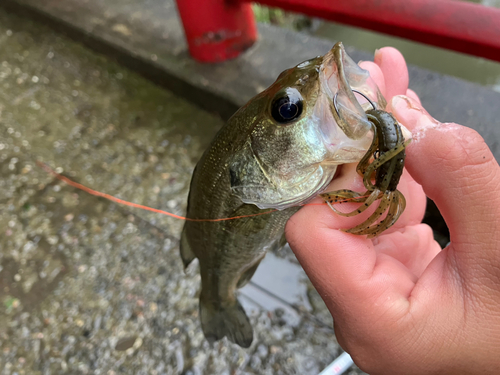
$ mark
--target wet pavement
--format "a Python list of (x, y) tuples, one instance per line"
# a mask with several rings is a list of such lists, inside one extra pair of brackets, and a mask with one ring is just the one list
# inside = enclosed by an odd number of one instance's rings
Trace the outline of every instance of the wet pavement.
[[(179, 235), (183, 222), (165, 216), (118, 205), (75, 189), (55, 179), (36, 165), (41, 161), (76, 181), (127, 200), (179, 214), (184, 213), (190, 177), (196, 161), (222, 123), (219, 119), (43, 26), (0, 11), (0, 374), (311, 374), (316, 375), (341, 352), (335, 340), (330, 315), (288, 249), (267, 258), (252, 283), (243, 292), (242, 301), (250, 311), (256, 339), (250, 349), (244, 350), (224, 340), (211, 346), (204, 339), (198, 319), (198, 290), (200, 281), (196, 267), (191, 267), (185, 275), (178, 252)], [(283, 274), (270, 276), (278, 267)], [(363, 374), (354, 368), (349, 374)]]

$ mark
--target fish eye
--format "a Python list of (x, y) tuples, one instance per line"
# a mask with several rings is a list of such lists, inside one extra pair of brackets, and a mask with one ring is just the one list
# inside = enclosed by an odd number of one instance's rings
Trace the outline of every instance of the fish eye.
[(277, 95), (274, 99), (271, 105), (271, 114), (275, 121), (279, 123), (287, 123), (292, 121), (298, 118), (302, 114), (303, 108), (303, 100), (300, 94), (296, 89), (292, 88), (288, 88), (284, 93), (282, 92)]

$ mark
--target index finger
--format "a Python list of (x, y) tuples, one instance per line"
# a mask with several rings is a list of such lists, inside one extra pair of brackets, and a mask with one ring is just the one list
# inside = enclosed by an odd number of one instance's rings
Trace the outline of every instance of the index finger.
[(388, 101), (395, 95), (403, 95), (408, 94), (408, 90), (409, 78), (406, 63), (401, 53), (397, 50), (391, 47), (385, 47), (375, 52), (375, 57), (374, 62), (366, 61), (359, 62), (360, 67), (369, 71), (372, 78), (378, 86), (382, 94)]

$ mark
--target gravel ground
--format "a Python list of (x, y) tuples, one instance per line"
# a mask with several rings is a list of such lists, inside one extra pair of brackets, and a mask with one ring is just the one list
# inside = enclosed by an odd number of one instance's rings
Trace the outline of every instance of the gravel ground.
[[(195, 268), (184, 273), (178, 253), (178, 239), (183, 222), (163, 216), (117, 205), (75, 189), (53, 178), (35, 164), (40, 161), (81, 183), (128, 200), (180, 214), (184, 212), (189, 180), (196, 161), (221, 124), (221, 120), (40, 25), (0, 11), (0, 364), (0, 374), (317, 374), (341, 352), (332, 332), (329, 315), (316, 292), (307, 284), (308, 295), (307, 308), (299, 307), (298, 319), (291, 323), (284, 319), (282, 310), (255, 309), (251, 316), (256, 335), (252, 348), (245, 350), (224, 340), (211, 346), (205, 341), (199, 325), (197, 297), (200, 279)], [(293, 257), (285, 251), (284, 262)], [(354, 368), (349, 374), (363, 374)]]

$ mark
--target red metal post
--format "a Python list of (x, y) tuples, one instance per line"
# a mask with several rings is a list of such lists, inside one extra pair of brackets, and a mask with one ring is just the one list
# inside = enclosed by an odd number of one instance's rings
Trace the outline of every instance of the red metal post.
[[(440, 47), (490, 59), (500, 61), (500, 9), (455, 0), (304, 0), (253, 0), (265, 5), (284, 9), (384, 33)], [(250, 0), (238, 0), (244, 2)]]
[(223, 61), (234, 58), (252, 45), (257, 39), (257, 31), (252, 9), (250, 3), (243, 3), (233, 0), (177, 0), (177, 5), (184, 27), (190, 53), (198, 61), (211, 63)]

